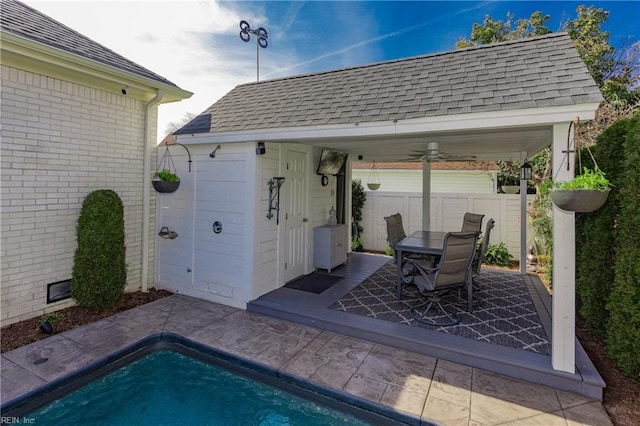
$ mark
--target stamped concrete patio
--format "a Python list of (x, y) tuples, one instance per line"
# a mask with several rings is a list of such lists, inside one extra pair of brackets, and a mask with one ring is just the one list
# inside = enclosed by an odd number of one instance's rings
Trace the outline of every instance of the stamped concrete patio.
[[(602, 425), (612, 424), (600, 402), (580, 395), (541, 385), (532, 384), (478, 368), (471, 367), (427, 355), (280, 319), (179, 295), (174, 295), (151, 303), (2, 354), (1, 376), (2, 380), (1, 399), (4, 407), (13, 400), (51, 382), (101, 360), (149, 335), (176, 334), (199, 344), (224, 351), (244, 359), (254, 361), (277, 373), (290, 374), (352, 396), (408, 415), (414, 424), (436, 422), (448, 425), (495, 424)], [(35, 365), (34, 361), (47, 357), (47, 362)]]

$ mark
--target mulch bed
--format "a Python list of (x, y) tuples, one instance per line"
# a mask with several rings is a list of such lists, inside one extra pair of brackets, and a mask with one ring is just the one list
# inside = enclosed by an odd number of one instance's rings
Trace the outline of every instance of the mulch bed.
[[(96, 321), (126, 310), (166, 297), (172, 294), (170, 291), (151, 289), (145, 293), (139, 291), (135, 292), (125, 293), (124, 297), (113, 308), (103, 311), (99, 311), (95, 309), (77, 306), (70, 307), (57, 311), (63, 315), (63, 319), (59, 323), (55, 325), (55, 332), (58, 333), (66, 331), (88, 323)], [(0, 354), (51, 336), (39, 330), (40, 322), (40, 317), (30, 319), (3, 327), (0, 331)]]

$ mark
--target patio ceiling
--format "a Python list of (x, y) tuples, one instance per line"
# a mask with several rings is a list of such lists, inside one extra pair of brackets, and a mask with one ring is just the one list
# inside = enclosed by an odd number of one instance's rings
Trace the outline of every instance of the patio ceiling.
[(426, 153), (428, 142), (439, 142), (439, 152), (451, 154), (475, 156), (477, 161), (504, 160), (520, 160), (523, 152), (530, 156), (550, 145), (552, 141), (552, 125), (542, 125), (540, 126), (436, 132), (399, 135), (336, 137), (316, 139), (305, 139), (302, 143), (313, 146), (337, 151), (348, 152), (354, 160), (361, 154), (366, 161), (388, 162), (414, 160), (419, 161), (418, 153)]

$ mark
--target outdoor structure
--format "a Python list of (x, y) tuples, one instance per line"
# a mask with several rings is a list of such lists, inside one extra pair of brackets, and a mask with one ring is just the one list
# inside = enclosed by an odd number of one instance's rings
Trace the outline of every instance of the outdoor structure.
[(111, 189), (118, 193), (124, 203), (127, 258), (127, 290), (145, 289), (153, 283), (153, 226), (155, 214), (155, 195), (151, 190), (150, 177), (155, 169), (157, 110), (159, 104), (187, 99), (191, 94), (162, 77), (136, 64), (26, 5), (15, 0), (2, 0), (1, 27), (1, 153), (2, 157), (1, 216), (1, 313), (3, 326), (72, 305), (70, 298), (48, 300), (48, 284), (58, 283), (69, 288), (76, 245), (75, 228), (79, 210), (87, 194), (98, 189)]
[[(331, 207), (336, 207), (338, 223), (349, 223), (351, 174), (349, 162), (361, 155), (369, 161), (400, 161), (436, 145), (443, 153), (473, 155), (476, 160), (524, 160), (545, 147), (553, 145), (555, 178), (562, 180), (573, 176), (573, 153), (566, 153), (569, 123), (577, 117), (582, 121), (593, 119), (602, 96), (566, 33), (555, 34), (474, 48), (237, 86), (176, 133), (178, 142), (189, 146), (193, 163), (188, 174), (186, 157), (175, 159), (183, 183), (178, 191), (158, 197), (157, 230), (165, 226), (179, 234), (177, 239), (160, 240), (157, 247), (156, 286), (239, 307), (297, 277), (313, 271), (313, 228), (327, 223)], [(553, 369), (574, 372), (574, 314), (574, 214), (554, 209)], [(316, 174), (324, 149), (350, 154), (346, 167), (327, 179)], [(423, 229), (430, 229), (430, 161), (423, 161)], [(526, 196), (521, 197), (521, 216), (526, 222)], [(274, 191), (275, 177), (284, 177), (283, 185)]]
[[(460, 161), (439, 161), (431, 163), (431, 193), (482, 193), (489, 194), (497, 192), (497, 183), (498, 167), (492, 162)], [(352, 179), (360, 179), (366, 191), (370, 191), (366, 185), (373, 174), (377, 175), (381, 185), (378, 191), (391, 192), (422, 192), (423, 180), (423, 172), (422, 161), (406, 162), (386, 162), (374, 163), (356, 161), (352, 163)], [(375, 165), (375, 173), (371, 171)]]

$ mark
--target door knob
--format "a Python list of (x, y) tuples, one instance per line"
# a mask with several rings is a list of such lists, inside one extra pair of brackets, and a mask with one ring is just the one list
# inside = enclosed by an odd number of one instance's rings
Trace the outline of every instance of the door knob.
[(303, 221), (304, 222), (308, 222), (308, 218), (303, 218), (302, 222)]

